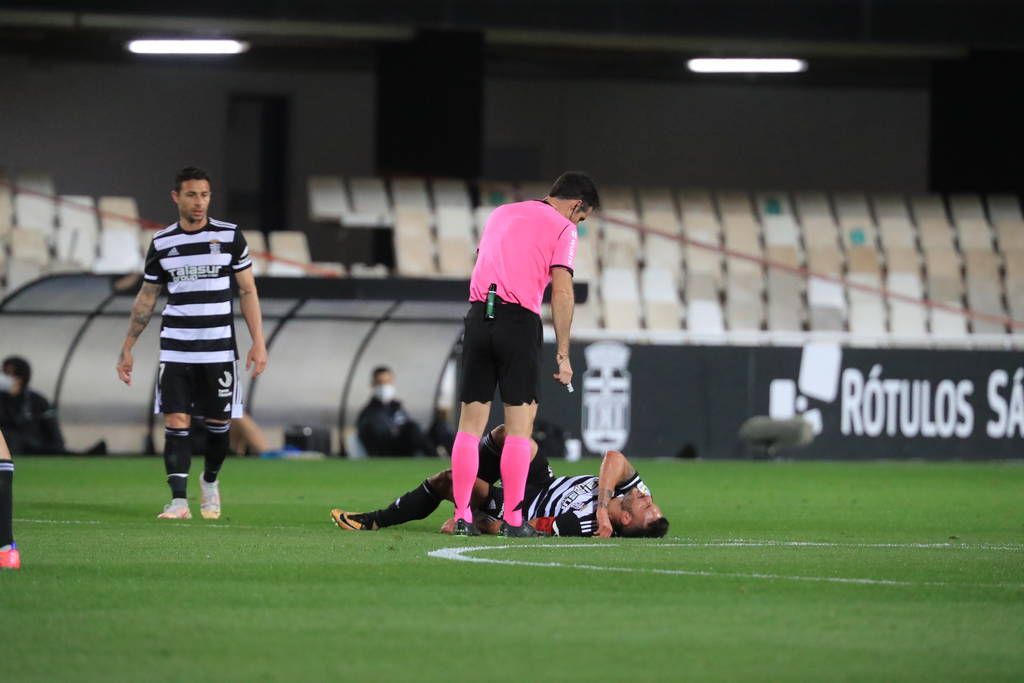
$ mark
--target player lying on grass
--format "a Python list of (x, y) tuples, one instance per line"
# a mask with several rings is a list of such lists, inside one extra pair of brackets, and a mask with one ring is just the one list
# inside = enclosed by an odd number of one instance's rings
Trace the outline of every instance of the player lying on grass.
[[(524, 501), (525, 517), (533, 527), (548, 535), (575, 536), (664, 536), (669, 526), (646, 486), (626, 457), (618, 451), (607, 451), (602, 461), (599, 476), (590, 475), (554, 477), (545, 457), (539, 456), (534, 442)], [(452, 501), (451, 470), (445, 470), (428, 478), (418, 487), (398, 498), (389, 507), (365, 513), (352, 513), (336, 508), (331, 511), (332, 520), (343, 530), (374, 530), (428, 517), (444, 500)], [(480, 464), (471, 499), (475, 520), (472, 535), (498, 532), (503, 510), (503, 490), (494, 484), (500, 476), (500, 455), (505, 433), (502, 425), (482, 437), (478, 449)], [(455, 526), (453, 517), (440, 530), (451, 534)]]

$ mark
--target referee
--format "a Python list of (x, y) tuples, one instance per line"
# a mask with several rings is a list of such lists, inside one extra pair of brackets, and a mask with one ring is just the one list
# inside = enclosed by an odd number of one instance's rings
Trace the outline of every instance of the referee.
[(470, 285), (470, 309), (466, 316), (463, 343), (460, 422), (452, 453), (452, 473), (457, 535), (477, 535), (469, 503), (479, 464), (477, 445), (486, 426), (496, 386), (500, 389), (507, 435), (501, 453), (501, 477), (505, 494), (501, 535), (517, 537), (541, 535), (523, 520), (522, 507), (531, 453), (530, 439), (537, 407), (542, 327), (540, 315), (543, 291), (552, 282), (551, 302), (557, 345), (555, 379), (563, 385), (570, 385), (569, 339), (574, 306), (572, 278), (577, 246), (577, 225), (601, 206), (596, 185), (586, 173), (568, 172), (559, 177), (545, 198), (508, 204), (495, 208), (484, 228)]
[(245, 365), (257, 377), (267, 366), (267, 354), (262, 328), (262, 319), (249, 250), (241, 230), (232, 224), (207, 217), (211, 196), (210, 176), (200, 168), (188, 167), (178, 172), (171, 198), (177, 206), (180, 220), (154, 234), (146, 259), (143, 283), (132, 308), (129, 327), (117, 364), (118, 377), (130, 386), (133, 364), (132, 349), (151, 318), (158, 294), (166, 283), (169, 297), (162, 313), (159, 376), (154, 410), (165, 415), (164, 459), (172, 500), (157, 517), (161, 519), (191, 519), (187, 497), (187, 479), (191, 463), (190, 415), (203, 415), (207, 431), (205, 465), (200, 484), (202, 518), (219, 519), (221, 512), (218, 474), (228, 451), (230, 419), (242, 416), (230, 276), (234, 275), (238, 288), (240, 307), (253, 341)]

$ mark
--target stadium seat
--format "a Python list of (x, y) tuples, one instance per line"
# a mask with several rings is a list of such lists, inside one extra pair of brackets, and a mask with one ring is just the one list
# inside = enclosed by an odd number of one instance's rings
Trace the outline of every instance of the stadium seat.
[(967, 223), (988, 223), (988, 218), (979, 195), (971, 193), (959, 193), (948, 196), (951, 217), (954, 224), (959, 225)]
[(784, 192), (778, 191), (765, 191), (755, 193), (755, 200), (756, 212), (762, 222), (768, 219), (782, 217), (794, 218), (794, 211), (788, 195)]
[(847, 269), (850, 274), (868, 275), (878, 280), (881, 275), (881, 270), (880, 255), (872, 244), (869, 246), (852, 246), (848, 248), (847, 257)]
[(630, 331), (639, 329), (641, 308), (637, 278), (635, 269), (616, 267), (605, 267), (601, 274), (601, 291), (603, 296), (605, 329), (616, 331)]
[[(998, 256), (989, 250), (969, 250), (964, 253), (966, 280), (966, 290), (968, 307), (973, 311), (995, 316), (1006, 316), (1002, 303), (1002, 288), (999, 270), (1000, 266)], [(1003, 323), (988, 320), (972, 319), (970, 323), (972, 331), (977, 334), (999, 334), (1007, 332)]]
[[(803, 315), (803, 303), (801, 294), (803, 285), (803, 276), (770, 266), (767, 269), (767, 328), (771, 331), (796, 332), (802, 329)], [(768, 259), (794, 268), (800, 265), (797, 247), (784, 245), (768, 245), (767, 250)]]
[(596, 223), (591, 221), (585, 221), (578, 226), (578, 238), (574, 279), (585, 281), (596, 284), (599, 272), (598, 257), (600, 250), (600, 237), (596, 229)]
[(887, 273), (899, 273), (912, 274), (920, 278), (920, 262), (919, 255), (916, 249), (895, 247), (890, 249), (886, 252)]
[[(526, 181), (516, 184), (515, 200), (522, 201), (533, 199), (541, 199), (545, 197), (551, 187), (549, 183), (537, 181)], [(604, 193), (602, 193), (602, 199), (604, 199)]]
[(752, 269), (746, 264), (739, 270), (730, 263), (726, 289), (726, 310), (727, 326), (729, 330), (738, 331), (756, 331), (761, 329), (764, 315), (764, 307), (761, 290), (764, 279), (760, 267)]
[(988, 215), (992, 224), (997, 225), (1004, 223), (1019, 223), (1024, 220), (1024, 216), (1021, 209), (1020, 199), (1017, 195), (1003, 194), (992, 194), (987, 197)]
[(764, 235), (765, 247), (781, 246), (799, 248), (800, 244), (800, 233), (799, 228), (792, 216), (787, 214), (778, 216), (768, 215), (762, 217), (762, 223)]
[(814, 277), (810, 277), (807, 283), (808, 313), (810, 329), (814, 331), (843, 331), (845, 323), (847, 307), (842, 284)]
[(687, 288), (691, 287), (690, 282), (695, 276), (707, 281), (712, 289), (716, 290), (721, 287), (723, 281), (722, 276), (723, 260), (720, 252), (709, 247), (720, 248), (720, 236), (718, 222), (709, 222), (703, 226), (691, 224), (684, 226), (686, 237), (708, 247), (693, 244), (687, 244), (684, 249), (684, 253), (687, 278)]
[(342, 178), (337, 176), (310, 176), (307, 183), (310, 212), (310, 220), (315, 222), (320, 221), (340, 224), (343, 216), (351, 212), (351, 204)]
[(100, 197), (98, 204), (99, 217), (102, 230), (140, 231), (139, 215), (136, 201), (133, 197), (113, 196)]
[(432, 183), (434, 206), (438, 208), (445, 207), (460, 208), (470, 212), (473, 208), (468, 189), (464, 181), (457, 179), (434, 179)]
[[(869, 340), (874, 341), (882, 337), (887, 333), (886, 316), (886, 311), (882, 295), (876, 291), (867, 291), (853, 285), (848, 291), (849, 297), (849, 326), (850, 332), (861, 337), (861, 341)], [(881, 284), (878, 273), (862, 272), (851, 272), (847, 279), (851, 284), (869, 287), (877, 290)]]
[(5, 173), (0, 170), (0, 251), (2, 251), (7, 238), (13, 226), (13, 197), (9, 181)]
[(476, 240), (473, 228), (473, 216), (468, 207), (451, 204), (437, 206), (436, 212), (437, 234), (437, 243), (439, 270), (442, 275), (461, 278), (470, 276), (475, 262)]
[(833, 202), (835, 207), (836, 217), (840, 227), (844, 229), (844, 233), (853, 228), (859, 227), (866, 228), (874, 225), (874, 220), (865, 194), (857, 192), (841, 192), (833, 195)]
[(501, 181), (481, 181), (479, 184), (479, 195), (480, 207), (485, 207), (490, 209), (509, 202), (517, 201), (517, 191), (514, 184)]
[(712, 200), (711, 193), (704, 189), (691, 188), (682, 190), (677, 194), (682, 222), (685, 229), (689, 229), (692, 226), (705, 226), (718, 223), (718, 215)]
[(613, 221), (617, 219), (633, 224), (640, 222), (638, 216), (633, 212), (622, 210), (606, 210), (602, 209), (600, 218), (593, 218), (588, 221), (600, 225), (602, 229), (601, 246), (601, 262), (603, 267), (635, 268), (641, 256), (641, 237), (640, 232), (632, 227), (623, 226)]
[(13, 228), (10, 237), (10, 257), (6, 264), (7, 290), (9, 292), (37, 278), (44, 273), (51, 260), (46, 237), (42, 231), (29, 229)]
[(348, 185), (351, 204), (351, 211), (342, 215), (342, 223), (347, 226), (364, 227), (372, 227), (389, 226), (393, 224), (393, 216), (386, 188), (383, 180), (379, 178), (363, 177), (349, 178)]
[(969, 220), (965, 219), (965, 221), (956, 223), (957, 236), (961, 251), (982, 251), (994, 254), (993, 233), (987, 221)]
[(421, 210), (429, 213), (432, 209), (425, 179), (414, 177), (395, 178), (391, 182), (391, 192), (395, 210)]
[(261, 276), (266, 274), (268, 269), (268, 251), (265, 237), (262, 231), (254, 230), (243, 230), (243, 235), (249, 249), (250, 255), (253, 265), (253, 272), (254, 276)]
[(310, 253), (306, 234), (302, 231), (278, 230), (269, 233), (269, 242), (270, 252), (273, 257), (267, 270), (268, 274), (272, 276), (301, 277), (309, 275), (303, 266), (311, 263)]
[(839, 236), (837, 224), (828, 217), (813, 217), (803, 219), (800, 224), (802, 229), (804, 244), (809, 254), (812, 249), (825, 249), (839, 252)]
[(641, 274), (641, 284), (644, 306), (644, 315), (647, 329), (654, 330), (680, 330), (683, 312), (677, 284), (675, 277), (676, 272), (665, 268), (646, 267)]
[(807, 251), (807, 267), (810, 273), (829, 275), (835, 277), (839, 277), (843, 274), (842, 263), (842, 255), (837, 249), (828, 247), (810, 247)]
[(926, 195), (913, 195), (910, 200), (914, 216), (914, 220), (917, 225), (922, 248), (926, 252), (936, 250), (955, 250), (952, 229), (941, 196), (932, 194)]
[(691, 336), (699, 340), (705, 340), (712, 341), (720, 339), (724, 334), (725, 328), (721, 306), (717, 299), (689, 299), (686, 307), (687, 329)]
[(642, 213), (641, 218), (643, 224), (661, 234), (650, 232), (643, 237), (643, 260), (646, 266), (664, 268), (677, 272), (681, 270), (683, 261), (683, 250), (681, 241), (671, 237), (681, 237), (681, 225), (671, 191), (663, 188), (649, 188), (641, 191), (640, 196)]
[(910, 222), (911, 218), (906, 200), (903, 195), (888, 193), (871, 195), (871, 202), (877, 222), (881, 226), (884, 222), (897, 223)]
[(139, 228), (115, 227), (103, 229), (100, 234), (99, 245), (99, 257), (93, 264), (92, 268), (93, 272), (110, 274), (140, 272), (144, 266)]
[(912, 249), (916, 251), (916, 237), (913, 225), (907, 218), (885, 217), (880, 220), (878, 227), (880, 241), (884, 251), (888, 252), (894, 249)]
[[(893, 335), (903, 339), (918, 342), (926, 335), (926, 309), (923, 304), (916, 304), (898, 299), (889, 298), (890, 322), (890, 330)], [(919, 272), (895, 272), (890, 270), (887, 279), (887, 288), (893, 293), (920, 301), (923, 297), (923, 285)]]
[(394, 228), (393, 235), (396, 270), (399, 275), (413, 277), (434, 276), (437, 272), (434, 257), (434, 243), (431, 231), (429, 211), (418, 208), (397, 208), (395, 212)]
[(828, 198), (822, 191), (805, 191), (794, 193), (794, 200), (797, 217), (802, 225), (813, 224), (817, 225), (826, 224), (834, 224), (835, 222)]
[(959, 259), (956, 252), (949, 250), (941, 251), (925, 251), (925, 267), (928, 289), (928, 297), (933, 300), (951, 303), (957, 306), (962, 306), (963, 286), (961, 278)]
[(19, 228), (41, 231), (48, 239), (53, 235), (57, 213), (55, 188), (51, 176), (39, 173), (25, 173), (17, 175), (14, 199), (14, 225)]
[(91, 269), (97, 257), (97, 247), (99, 230), (95, 202), (91, 196), (82, 196), (62, 195), (58, 204), (59, 218), (59, 227), (56, 233), (55, 248), (57, 261), (67, 264), (72, 264), (84, 269)]
[(1005, 287), (1007, 302), (1011, 317), (1019, 321), (1024, 321), (1024, 247), (1004, 251), (1006, 281)]
[(1000, 251), (1006, 251), (1012, 249), (1024, 249), (1024, 221), (1020, 220), (1007, 220), (995, 224), (995, 232)]

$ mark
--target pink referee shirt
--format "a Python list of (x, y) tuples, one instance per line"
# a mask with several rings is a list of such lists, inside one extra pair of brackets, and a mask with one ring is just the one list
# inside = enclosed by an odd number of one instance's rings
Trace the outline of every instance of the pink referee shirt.
[(547, 203), (537, 200), (502, 205), (495, 209), (486, 222), (470, 284), (470, 302), (485, 301), (490, 283), (497, 283), (497, 294), (503, 301), (515, 303), (540, 315), (543, 293), (551, 279), (550, 272), (552, 267), (561, 266), (573, 273), (578, 239), (576, 226)]

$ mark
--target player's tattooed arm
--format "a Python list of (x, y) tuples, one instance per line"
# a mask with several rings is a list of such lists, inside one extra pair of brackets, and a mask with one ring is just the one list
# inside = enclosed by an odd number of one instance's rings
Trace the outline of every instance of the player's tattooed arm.
[(119, 354), (118, 361), (116, 366), (118, 377), (126, 384), (131, 384), (131, 377), (133, 366), (133, 360), (131, 349), (149, 322), (155, 307), (157, 297), (161, 290), (161, 285), (157, 283), (144, 282), (134, 302), (130, 318), (128, 332)]
[(631, 472), (635, 471), (629, 461), (620, 451), (607, 451), (603, 457), (598, 478), (597, 515), (598, 528), (595, 535), (602, 537), (609, 537), (612, 533), (612, 528), (608, 512), (608, 508), (613, 497), (616, 485), (632, 476)]
[(128, 333), (129, 338), (136, 338), (140, 336), (151, 319), (155, 306), (157, 297), (162, 289), (160, 284), (144, 282), (141, 287), (133, 305)]

